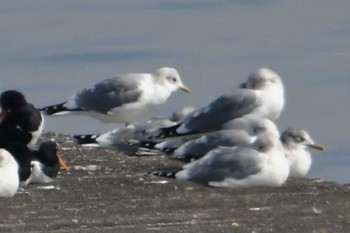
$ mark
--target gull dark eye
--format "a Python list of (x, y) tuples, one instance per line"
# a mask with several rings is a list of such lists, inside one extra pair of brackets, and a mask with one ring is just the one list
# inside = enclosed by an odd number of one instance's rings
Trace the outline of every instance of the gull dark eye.
[(172, 77), (171, 81), (172, 79), (172, 82), (176, 83), (177, 81), (178, 80), (174, 77)]
[(265, 128), (261, 126), (256, 126), (255, 128), (254, 126), (253, 133), (255, 134), (259, 134), (257, 133), (261, 132), (265, 131)]

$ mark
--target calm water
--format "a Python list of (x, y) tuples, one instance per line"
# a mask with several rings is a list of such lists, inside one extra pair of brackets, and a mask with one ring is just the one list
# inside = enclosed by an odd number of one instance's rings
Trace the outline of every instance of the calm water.
[[(314, 164), (309, 176), (345, 183), (350, 182), (350, 106), (349, 102), (350, 92), (350, 2), (321, 0), (307, 1), (263, 1), (193, 0), (189, 1), (135, 0), (117, 2), (110, 0), (90, 1), (84, 0), (62, 1), (1, 1), (0, 6), (0, 66), (1, 72), (0, 85), (2, 89), (17, 89), (24, 92), (29, 100), (39, 107), (63, 101), (82, 88), (119, 73), (136, 72), (151, 72), (164, 65), (174, 66), (178, 69), (183, 81), (193, 89), (193, 94), (175, 93), (166, 104), (158, 108), (154, 115), (168, 115), (174, 110), (186, 105), (201, 107), (218, 96), (234, 88), (245, 79), (250, 72), (259, 67), (270, 67), (281, 75), (285, 84), (287, 103), (286, 108), (278, 122), (280, 130), (291, 125), (306, 128), (316, 141), (325, 145), (328, 151), (322, 153), (313, 150)], [(116, 125), (104, 125), (95, 120), (82, 117), (47, 118), (46, 129), (64, 133), (82, 133), (103, 132), (116, 127)]]

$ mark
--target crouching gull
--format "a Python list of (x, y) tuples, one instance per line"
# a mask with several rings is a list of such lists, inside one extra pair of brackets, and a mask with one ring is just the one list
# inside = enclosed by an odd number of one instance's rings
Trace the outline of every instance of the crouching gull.
[(167, 67), (161, 67), (153, 73), (134, 73), (116, 76), (116, 77), (104, 80), (94, 85), (93, 87), (84, 89), (72, 96), (67, 101), (40, 109), (48, 115), (57, 115), (74, 114), (91, 116), (98, 119), (102, 122), (109, 123), (131, 123), (137, 121), (150, 112), (156, 106), (162, 104), (167, 100), (171, 93), (179, 89), (189, 93), (191, 90), (182, 83), (178, 72), (175, 68)]
[(315, 143), (309, 134), (303, 129), (290, 127), (283, 131), (280, 138), (283, 144), (286, 156), (290, 165), (290, 172), (289, 176), (296, 178), (305, 177), (309, 170), (311, 166), (312, 161), (310, 153), (308, 148), (312, 148), (317, 150), (324, 151), (325, 147), (319, 144)]
[(192, 160), (195, 160), (205, 155), (207, 152), (220, 146), (225, 147), (231, 147), (239, 145), (247, 145), (253, 143), (258, 135), (267, 132), (272, 133), (275, 137), (279, 137), (279, 133), (277, 127), (271, 120), (259, 118), (255, 116), (251, 115), (247, 115), (244, 117), (235, 119), (230, 125), (229, 123), (230, 128), (216, 131), (205, 134), (197, 139), (190, 140), (179, 147), (174, 151), (174, 157), (181, 160), (188, 162)]
[(236, 188), (243, 188), (255, 186), (282, 186), (287, 179), (289, 172), (289, 165), (284, 153), (283, 147), (279, 139), (276, 135), (269, 133), (258, 134), (257, 140), (250, 145), (231, 147), (220, 147), (209, 152), (205, 156), (200, 159), (184, 165), (182, 170), (176, 173), (159, 173), (155, 172), (151, 174), (166, 176), (170, 176), (175, 175), (176, 179), (185, 181), (190, 180), (198, 183), (215, 187)]
[(240, 145), (252, 143), (258, 134), (268, 131), (279, 137), (279, 133), (277, 127), (271, 120), (264, 118), (264, 119), (251, 114), (247, 114), (242, 117), (231, 120), (223, 125), (221, 130), (205, 133), (193, 134), (175, 137), (170, 137), (156, 141), (146, 141), (142, 143), (138, 153), (141, 154), (157, 154), (157, 150), (161, 152), (170, 153), (174, 153), (174, 157), (177, 159), (183, 160), (187, 162), (201, 157), (209, 151), (219, 146), (231, 147), (236, 145)]
[(188, 134), (208, 132), (222, 129), (223, 125), (230, 120), (249, 114), (253, 114), (262, 118), (267, 118), (271, 120), (275, 120), (279, 117), (284, 106), (284, 89), (282, 81), (278, 74), (271, 70), (266, 68), (261, 68), (249, 75), (247, 82), (242, 85), (243, 87), (236, 89), (230, 93), (221, 96), (216, 99), (206, 106), (193, 112), (190, 116), (186, 118), (184, 122), (172, 127), (161, 129), (158, 137), (166, 137), (183, 135)]

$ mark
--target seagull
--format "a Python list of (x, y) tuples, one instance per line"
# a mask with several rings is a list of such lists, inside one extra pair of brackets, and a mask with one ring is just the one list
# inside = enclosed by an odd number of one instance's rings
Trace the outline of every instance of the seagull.
[[(91, 147), (116, 148), (124, 151), (129, 154), (136, 152), (141, 143), (145, 141), (147, 135), (153, 134), (153, 132), (158, 132), (159, 127), (167, 127), (175, 125), (176, 123), (165, 118), (155, 118), (144, 122), (140, 122), (120, 127), (102, 134), (93, 134), (77, 135), (73, 135), (73, 139), (78, 143), (86, 147)], [(154, 143), (152, 142), (146, 142), (149, 143)]]
[(9, 90), (2, 93), (0, 97), (1, 113), (2, 122), (0, 124), (4, 124), (0, 128), (0, 145), (2, 145), (13, 140), (19, 140), (24, 143), (28, 145), (29, 147), (33, 147), (40, 136), (42, 132), (44, 125), (44, 119), (39, 110), (38, 110), (31, 104), (27, 102), (25, 96), (21, 92), (14, 90)]
[(30, 149), (25, 145), (17, 143), (11, 144), (7, 149), (13, 155), (17, 162), (19, 166), (19, 180), (27, 185), (31, 183), (48, 183), (52, 181), (56, 176), (61, 166), (64, 170), (68, 170), (68, 166), (57, 152), (57, 146), (56, 142), (51, 141), (47, 141), (40, 144), (38, 150), (34, 150)]
[(141, 143), (138, 152), (139, 155), (157, 155), (162, 154), (162, 152), (169, 154), (174, 153), (173, 158), (179, 159), (187, 162), (201, 157), (209, 151), (218, 146), (232, 146), (252, 143), (258, 134), (269, 131), (279, 137), (279, 133), (277, 127), (274, 122), (266, 118), (261, 118), (251, 114), (247, 114), (242, 117), (231, 120), (224, 124), (221, 130), (205, 133), (184, 135), (175, 137), (169, 137), (162, 139), (151, 141), (153, 140), (146, 141)]
[(270, 133), (264, 133), (259, 135), (257, 139), (252, 145), (248, 145), (231, 147), (220, 147), (210, 151), (205, 156), (200, 159), (187, 164), (183, 166), (182, 170), (175, 173), (154, 173), (152, 174), (163, 176), (170, 176), (174, 175), (177, 180), (187, 181), (188, 180), (202, 184), (215, 187), (236, 188), (243, 188), (255, 186), (282, 186), (287, 179), (289, 172), (289, 165), (284, 153), (283, 147), (278, 137)]
[(191, 89), (184, 85), (181, 80), (178, 72), (175, 68), (169, 67), (161, 67), (153, 73), (134, 73), (116, 76), (116, 77), (104, 80), (94, 85), (93, 87), (84, 89), (72, 96), (66, 101), (62, 103), (42, 108), (41, 110), (48, 115), (63, 115), (68, 114), (87, 115), (96, 118), (102, 122), (107, 123), (132, 123), (137, 121), (152, 111), (154, 107), (164, 103), (174, 91), (180, 89), (186, 92), (190, 93)]
[(265, 68), (260, 68), (249, 75), (248, 79), (243, 88), (243, 87), (236, 89), (230, 93), (221, 96), (214, 100), (210, 104), (195, 111), (180, 124), (172, 127), (161, 129), (158, 137), (168, 137), (188, 134), (208, 132), (214, 131), (222, 129), (224, 124), (233, 119), (241, 117), (247, 114), (252, 114), (263, 118), (267, 118), (271, 120), (275, 120), (279, 117), (284, 106), (284, 88), (280, 76), (272, 70)]
[(19, 184), (18, 165), (16, 161), (13, 157), (8, 151), (4, 149), (0, 149), (0, 197), (10, 197), (14, 196), (17, 191)]
[(290, 127), (283, 131), (281, 135), (280, 139), (283, 144), (286, 156), (288, 160), (290, 167), (290, 172), (289, 176), (291, 177), (298, 178), (305, 177), (309, 170), (312, 162), (310, 153), (308, 149), (310, 148), (322, 151), (326, 150), (324, 146), (319, 144), (316, 144), (308, 133), (303, 129)]
[(129, 154), (136, 152), (139, 146), (150, 144), (154, 145), (156, 143), (151, 141), (146, 141), (150, 135), (157, 133), (159, 128), (174, 126), (194, 110), (194, 108), (190, 107), (185, 107), (178, 110), (171, 114), (170, 118), (162, 117), (155, 117), (149, 120), (135, 123), (120, 127), (110, 131), (100, 134), (73, 135), (73, 138), (75, 141), (83, 146), (94, 147), (115, 148), (120, 149)]
[(267, 132), (269, 132), (275, 136), (275, 137), (279, 137), (279, 133), (276, 126), (272, 121), (268, 119), (264, 119), (257, 117), (253, 115), (246, 115), (246, 116), (233, 120), (230, 124), (226, 124), (227, 129), (225, 129), (208, 133), (196, 139), (189, 140), (174, 151), (174, 158), (182, 160), (187, 162), (198, 159), (205, 155), (208, 152), (218, 147), (230, 147), (242, 145), (247, 145), (253, 143), (256, 139), (257, 135)]

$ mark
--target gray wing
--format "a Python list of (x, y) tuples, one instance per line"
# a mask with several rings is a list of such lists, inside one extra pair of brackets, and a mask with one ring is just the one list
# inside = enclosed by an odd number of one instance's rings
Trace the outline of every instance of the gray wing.
[(260, 101), (252, 90), (246, 89), (238, 89), (231, 93), (221, 96), (212, 102), (206, 107), (200, 109), (191, 114), (177, 130), (178, 133), (203, 132), (208, 132), (217, 130), (221, 129), (222, 125), (226, 122), (230, 120), (235, 118), (240, 117), (251, 112), (256, 108), (261, 105)]
[(206, 184), (210, 182), (218, 182), (222, 181), (226, 178), (242, 179), (246, 177), (251, 175), (256, 174), (261, 171), (261, 164), (262, 162), (258, 154), (258, 152), (250, 148), (244, 147), (234, 149), (230, 148), (220, 148), (212, 151), (200, 160), (194, 162), (193, 167), (191, 164), (185, 165), (185, 169), (187, 168), (188, 175), (189, 179), (199, 183)]
[(197, 139), (190, 140), (177, 149), (174, 153), (176, 158), (181, 159), (186, 161), (190, 161), (193, 159), (198, 159), (205, 155), (206, 153), (219, 146), (228, 147), (232, 147), (238, 145), (244, 145), (250, 143), (251, 139), (249, 135), (245, 132), (241, 130), (222, 130), (209, 133)]
[(101, 113), (106, 114), (112, 109), (123, 105), (129, 103), (137, 101), (140, 96), (142, 92), (138, 87), (139, 81), (135, 75), (127, 75), (123, 76), (118, 76), (114, 78), (108, 79), (98, 83), (92, 88), (82, 90), (73, 97), (77, 107), (84, 110), (96, 111)]
[(160, 118), (158, 119), (154, 119), (144, 122), (140, 122), (123, 127), (121, 127), (103, 134), (101, 134), (97, 140), (104, 145), (114, 146), (118, 146), (122, 144), (127, 144), (132, 141), (134, 144), (138, 144), (148, 139), (148, 135), (152, 133), (159, 128), (164, 127), (169, 127), (175, 124), (175, 123), (165, 118)]

